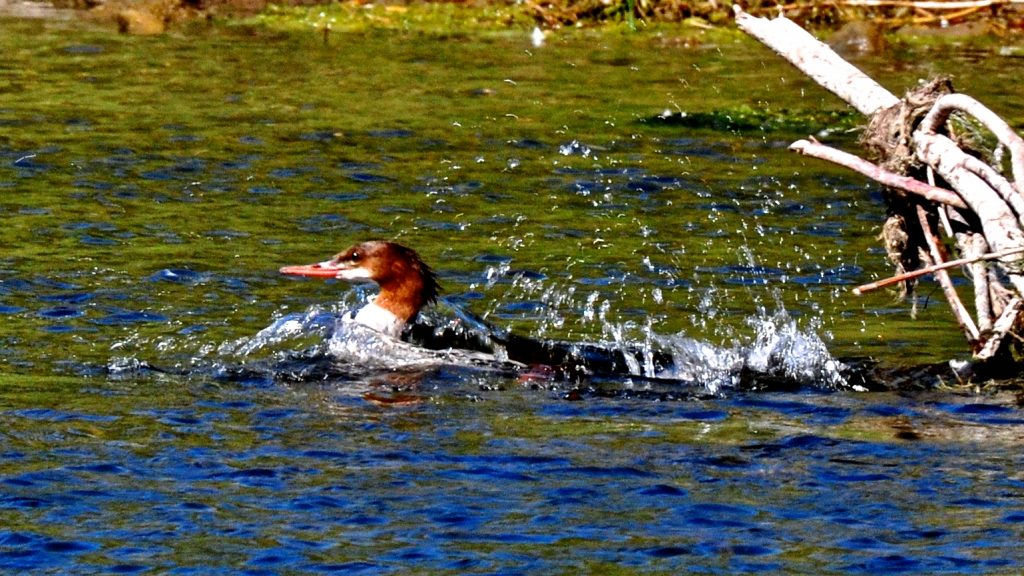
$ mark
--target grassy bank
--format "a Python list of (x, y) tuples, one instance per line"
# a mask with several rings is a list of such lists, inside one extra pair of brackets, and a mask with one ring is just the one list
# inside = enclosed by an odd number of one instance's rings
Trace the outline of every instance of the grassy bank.
[[(456, 35), (476, 31), (528, 30), (537, 27), (545, 31), (573, 27), (598, 27), (611, 30), (642, 31), (667, 26), (692, 30), (732, 29), (732, 4), (708, 0), (550, 0), (435, 2), (388, 0), (373, 2), (358, 0), (320, 3), (310, 0), (53, 0), (57, 6), (79, 9), (84, 16), (117, 23), (122, 32), (153, 34), (178, 26), (218, 21), (293, 31), (311, 29), (327, 36), (337, 31), (402, 30)], [(837, 3), (817, 0), (801, 0), (785, 5), (784, 14), (806, 28), (827, 32), (851, 22), (869, 22), (884, 34), (902, 30), (927, 36), (964, 37), (1019, 35), (1024, 28), (1024, 5), (1010, 2), (973, 6), (951, 10), (925, 9), (910, 2), (894, 2), (880, 6), (852, 6), (852, 0)], [(771, 16), (780, 13), (775, 1), (759, 0), (744, 4), (744, 10), (759, 15)]]

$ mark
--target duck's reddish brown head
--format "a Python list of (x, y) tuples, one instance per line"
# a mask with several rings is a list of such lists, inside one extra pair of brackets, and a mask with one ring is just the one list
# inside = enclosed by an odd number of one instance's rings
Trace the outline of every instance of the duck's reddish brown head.
[(380, 286), (380, 294), (374, 299), (374, 304), (389, 311), (402, 321), (409, 322), (414, 318), (422, 307), (435, 301), (440, 290), (435, 274), (414, 250), (396, 243), (384, 241), (370, 241), (353, 246), (329, 260), (315, 264), (283, 267), (279, 271), (284, 274), (324, 278), (336, 278), (355, 281), (364, 280), (373, 281)]

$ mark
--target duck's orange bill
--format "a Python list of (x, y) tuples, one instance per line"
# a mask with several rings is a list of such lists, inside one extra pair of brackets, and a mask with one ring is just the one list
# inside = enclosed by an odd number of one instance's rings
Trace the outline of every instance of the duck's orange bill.
[(288, 266), (280, 268), (280, 273), (288, 275), (294, 275), (321, 278), (335, 278), (341, 270), (340, 268), (327, 265), (324, 263), (315, 263), (317, 264)]

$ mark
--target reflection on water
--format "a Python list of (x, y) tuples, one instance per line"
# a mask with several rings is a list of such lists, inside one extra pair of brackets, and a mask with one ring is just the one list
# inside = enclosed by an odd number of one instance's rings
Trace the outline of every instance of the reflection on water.
[[(832, 102), (745, 44), (669, 50), (660, 36), (594, 37), (586, 32), (549, 37), (542, 50), (526, 51), (526, 35), (467, 39), (352, 37), (327, 49), (315, 38), (210, 34), (149, 39), (123, 38), (51, 23), (0, 21), (4, 76), (17, 97), (0, 99), (0, 323), (0, 567), (8, 571), (151, 572), (593, 572), (1012, 573), (1024, 563), (1020, 400), (1007, 393), (948, 391), (951, 375), (927, 365), (962, 353), (963, 346), (943, 307), (928, 304), (914, 323), (902, 303), (849, 297), (849, 287), (889, 272), (874, 238), (883, 215), (878, 193), (848, 174), (786, 154), (787, 125), (671, 125), (653, 120), (667, 107), (721, 118), (720, 110), (791, 105), (818, 111)], [(407, 363), (364, 339), (338, 336), (338, 319), (371, 292), (332, 283), (286, 282), (275, 273), (282, 263), (312, 260), (367, 237), (396, 238), (417, 248), (440, 273), (446, 300), (423, 318), (432, 328), (460, 326), (493, 343), (514, 334), (629, 353), (621, 370), (569, 378), (479, 355), (459, 357), (404, 347)], [(907, 63), (901, 81), (950, 68), (998, 95), (1019, 80), (995, 56), (959, 71), (956, 59)], [(838, 361), (870, 355), (896, 392), (854, 393)], [(752, 372), (800, 384), (753, 392), (745, 379)], [(631, 67), (613, 66), (624, 54), (646, 54)]]

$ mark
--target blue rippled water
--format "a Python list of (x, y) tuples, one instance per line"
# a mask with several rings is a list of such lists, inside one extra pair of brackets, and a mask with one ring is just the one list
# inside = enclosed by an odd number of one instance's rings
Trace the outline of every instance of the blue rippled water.
[[(1017, 544), (1024, 516), (1023, 479), (1000, 472), (1019, 468), (1021, 460), (1006, 442), (973, 443), (964, 451), (965, 437), (936, 442), (929, 434), (969, 435), (967, 429), (1004, 410), (976, 403), (956, 407), (886, 395), (869, 401), (798, 394), (661, 404), (623, 400), (568, 402), (549, 392), (523, 389), (510, 381), (504, 391), (481, 392), (444, 370), (419, 376), (418, 388), (396, 405), (353, 393), (348, 382), (255, 389), (230, 385), (179, 387), (174, 398), (189, 397), (188, 404), (167, 397), (160, 382), (137, 382), (119, 389), (76, 390), (78, 406), (115, 394), (124, 409), (96, 415), (87, 408), (10, 410), (2, 413), (9, 444), (0, 458), (6, 473), (0, 511), (22, 519), (0, 531), (0, 567), (112, 571), (229, 570), (320, 572), (547, 572), (616, 566), (639, 571), (874, 573), (1012, 572), (1024, 559)], [(917, 429), (917, 439), (897, 439), (892, 422), (871, 412), (898, 412), (902, 418), (947, 420), (942, 430)], [(728, 428), (760, 429), (761, 440)]]

